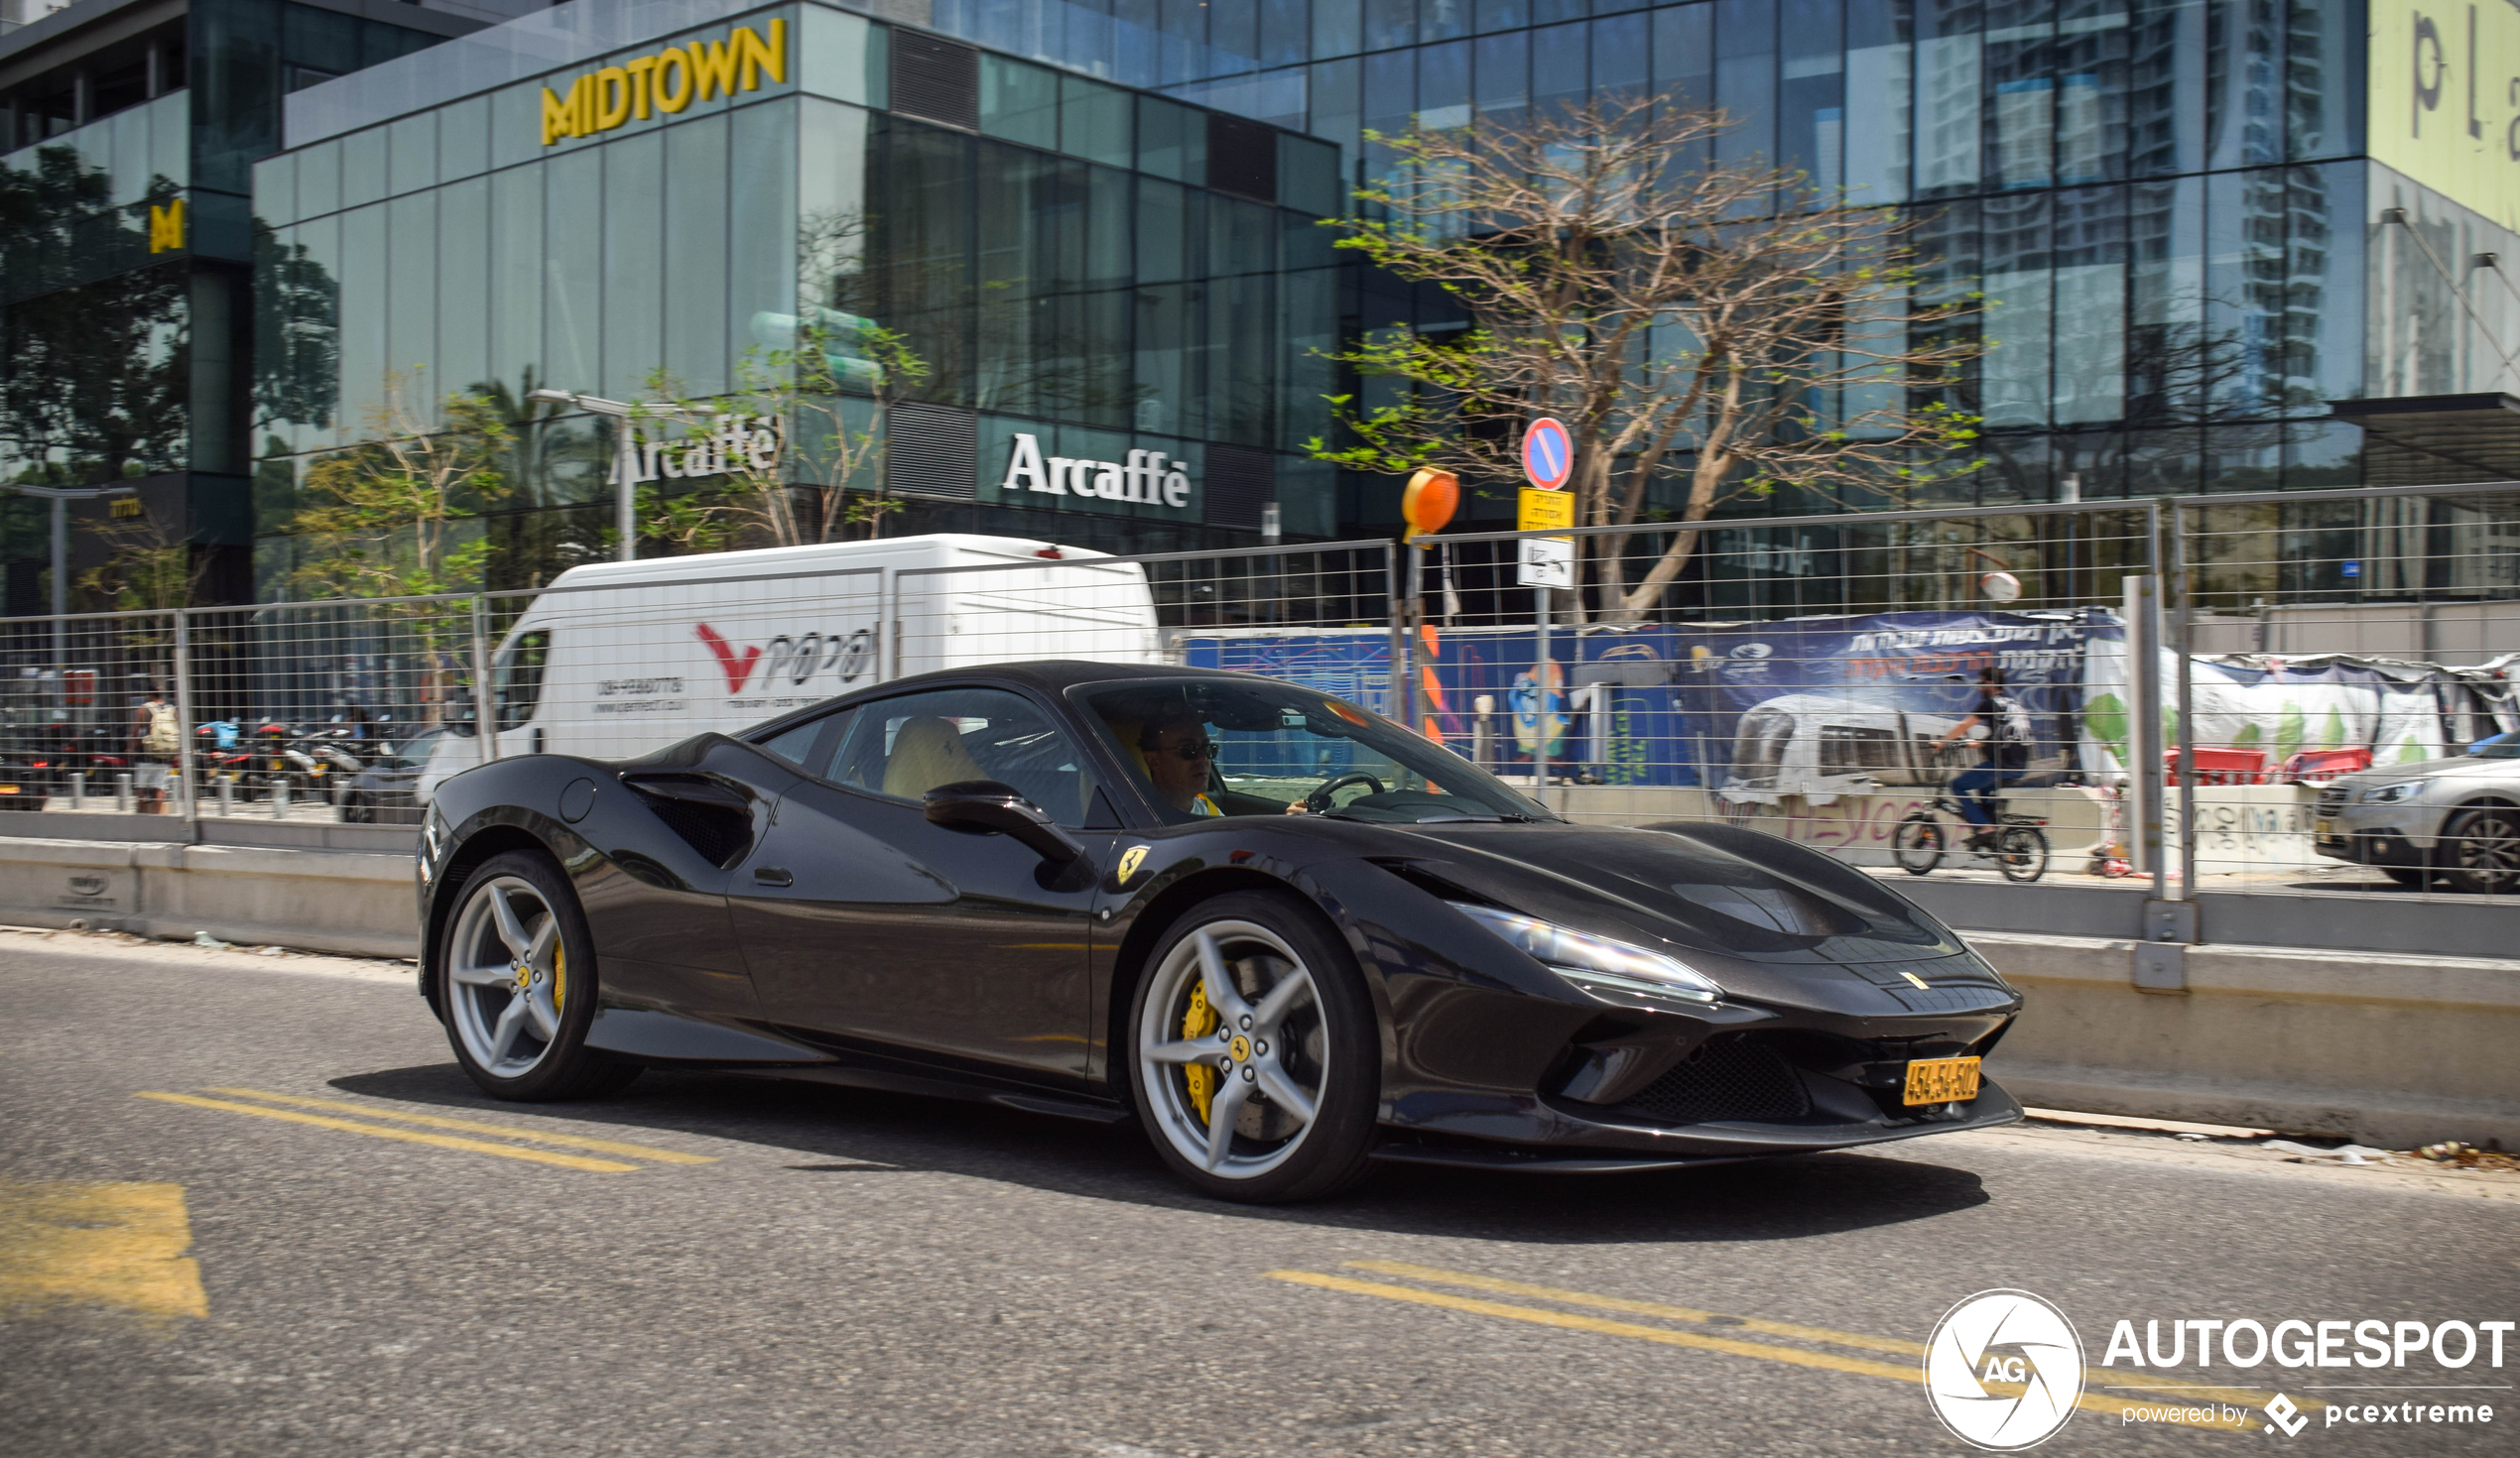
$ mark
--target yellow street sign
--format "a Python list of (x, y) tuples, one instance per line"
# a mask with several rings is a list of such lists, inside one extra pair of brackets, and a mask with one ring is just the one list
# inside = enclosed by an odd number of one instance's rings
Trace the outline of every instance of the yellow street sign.
[(1538, 531), (1570, 529), (1574, 524), (1574, 494), (1565, 491), (1524, 488), (1519, 492), (1518, 531)]

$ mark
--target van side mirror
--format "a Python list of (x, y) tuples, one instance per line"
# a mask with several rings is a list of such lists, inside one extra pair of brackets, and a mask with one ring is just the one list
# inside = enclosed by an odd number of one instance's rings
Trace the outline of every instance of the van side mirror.
[(970, 834), (1005, 834), (1041, 856), (1045, 886), (1085, 861), (1085, 848), (1011, 786), (991, 781), (969, 781), (938, 787), (923, 796), (925, 818), (936, 825)]

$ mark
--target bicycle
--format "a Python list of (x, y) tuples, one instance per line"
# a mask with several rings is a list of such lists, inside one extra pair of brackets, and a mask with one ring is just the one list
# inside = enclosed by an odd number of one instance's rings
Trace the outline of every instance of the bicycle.
[[(2043, 828), (2047, 818), (2005, 812), (1999, 815), (1990, 842), (1956, 852), (1973, 856), (1992, 856), (2005, 880), (2025, 884), (2037, 882), (2049, 865), (2049, 845)], [(1937, 794), (1931, 810), (1920, 809), (1903, 818), (1893, 830), (1892, 851), (1895, 863), (1909, 875), (1924, 876), (1941, 865), (1946, 855), (1944, 826), (1934, 812), (1962, 819), (1959, 803), (1949, 794)]]

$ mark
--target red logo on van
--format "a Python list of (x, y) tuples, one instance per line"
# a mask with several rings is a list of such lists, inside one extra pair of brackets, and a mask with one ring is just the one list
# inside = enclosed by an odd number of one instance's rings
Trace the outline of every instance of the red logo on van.
[(763, 652), (759, 646), (748, 647), (739, 657), (718, 633), (704, 623), (696, 626), (696, 633), (717, 660), (727, 678), (730, 694), (741, 693)]

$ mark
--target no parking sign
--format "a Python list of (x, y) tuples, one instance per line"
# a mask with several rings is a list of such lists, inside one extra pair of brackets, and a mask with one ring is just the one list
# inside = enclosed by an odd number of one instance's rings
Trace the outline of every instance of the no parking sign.
[(1561, 489), (1571, 476), (1574, 460), (1571, 435), (1564, 425), (1552, 418), (1540, 418), (1527, 426), (1522, 443), (1522, 462), (1527, 477), (1534, 486), (1546, 490)]

